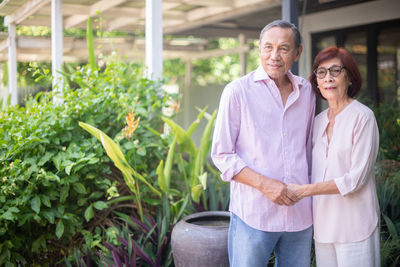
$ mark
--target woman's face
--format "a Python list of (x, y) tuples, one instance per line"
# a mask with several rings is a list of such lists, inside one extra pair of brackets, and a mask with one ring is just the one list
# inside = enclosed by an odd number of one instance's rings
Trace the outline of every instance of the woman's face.
[(318, 87), (323, 97), (328, 100), (344, 100), (348, 98), (347, 92), (350, 82), (346, 71), (343, 67), (342, 61), (338, 58), (334, 58), (325, 61), (320, 64), (317, 69), (316, 72)]

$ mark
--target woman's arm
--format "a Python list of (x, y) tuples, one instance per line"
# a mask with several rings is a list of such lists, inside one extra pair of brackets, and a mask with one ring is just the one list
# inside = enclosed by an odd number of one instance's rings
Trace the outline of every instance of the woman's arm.
[(288, 191), (292, 192), (294, 194), (300, 199), (311, 196), (317, 195), (334, 194), (338, 194), (340, 193), (338, 188), (334, 180), (329, 180), (331, 181), (328, 181), (312, 184), (299, 185), (295, 184), (289, 184), (287, 187)]

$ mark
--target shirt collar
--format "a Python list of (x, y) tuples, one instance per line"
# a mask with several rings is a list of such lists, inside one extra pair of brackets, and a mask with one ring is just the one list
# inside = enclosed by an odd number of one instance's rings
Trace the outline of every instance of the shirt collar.
[[(255, 71), (254, 78), (254, 82), (265, 80), (266, 81), (272, 80), (265, 71), (262, 66), (263, 65), (259, 65), (257, 69)], [(287, 75), (293, 86), (294, 91), (300, 90), (303, 84), (300, 81), (301, 78), (296, 76), (291, 73), (291, 71), (288, 71), (286, 75)]]

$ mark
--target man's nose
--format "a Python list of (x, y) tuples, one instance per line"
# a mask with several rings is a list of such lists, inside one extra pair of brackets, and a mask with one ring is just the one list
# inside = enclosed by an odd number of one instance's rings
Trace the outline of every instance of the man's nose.
[(280, 55), (279, 50), (277, 49), (273, 49), (271, 52), (271, 58), (274, 59), (279, 59)]

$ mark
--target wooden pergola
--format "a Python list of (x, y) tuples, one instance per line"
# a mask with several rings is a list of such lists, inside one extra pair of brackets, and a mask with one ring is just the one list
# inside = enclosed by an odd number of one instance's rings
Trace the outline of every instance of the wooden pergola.
[[(9, 76), (9, 88), (12, 104), (17, 103), (17, 96), (16, 61), (52, 61), (53, 88), (61, 88), (62, 78), (58, 72), (64, 62), (73, 62), (86, 61), (87, 56), (86, 43), (84, 39), (63, 36), (63, 28), (78, 28), (85, 29), (89, 17), (100, 17), (102, 29), (106, 31), (125, 31), (129, 37), (119, 38), (97, 38), (95, 42), (96, 52), (106, 54), (116, 50), (129, 59), (144, 57), (148, 71), (148, 76), (156, 79), (162, 76), (162, 58), (181, 58), (187, 61), (190, 67), (190, 61), (197, 58), (204, 58), (234, 53), (239, 53), (243, 71), (246, 67), (246, 52), (251, 48), (247, 44), (247, 39), (258, 39), (259, 32), (265, 24), (275, 19), (282, 18), (297, 24), (298, 0), (135, 0), (3, 0), (0, 4), (0, 15), (5, 16), (5, 24), (8, 28), (8, 35), (0, 35), (0, 61), (8, 60)], [(240, 46), (236, 48), (227, 50), (206, 50), (207, 38), (230, 37), (239, 38)], [(16, 25), (44, 26), (51, 27), (51, 38), (39, 37), (16, 36)], [(172, 36), (165, 41), (163, 35)]]

